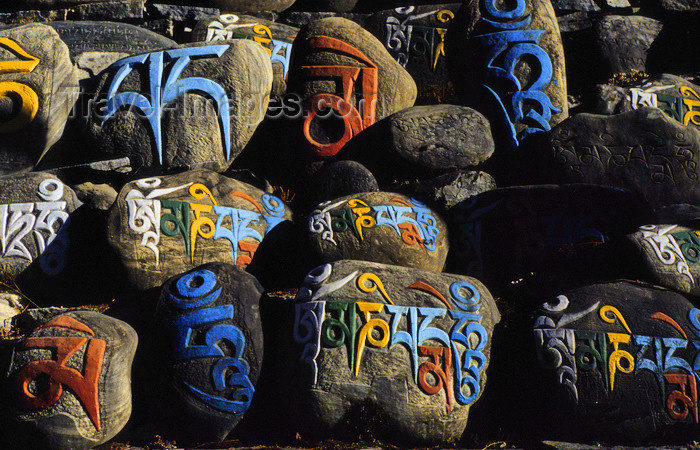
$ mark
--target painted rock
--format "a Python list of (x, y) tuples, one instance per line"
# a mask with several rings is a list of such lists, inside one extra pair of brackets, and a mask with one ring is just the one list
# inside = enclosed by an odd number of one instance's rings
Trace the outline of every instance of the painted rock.
[(560, 33), (556, 18), (549, 0), (518, 0), (504, 9), (494, 0), (488, 0), (483, 4), (475, 0), (471, 0), (463, 5), (448, 32), (447, 41), (448, 63), (457, 92), (466, 104), (483, 112), (489, 120), (496, 136), (504, 136), (503, 141), (496, 144), (516, 148), (524, 138), (531, 134), (547, 131), (568, 116), (565, 62)]
[(357, 259), (437, 271), (441, 271), (444, 266), (448, 250), (448, 241), (446, 224), (436, 213), (417, 201), (402, 195), (384, 192), (368, 192), (345, 197), (322, 203), (308, 216), (308, 227), (311, 249), (324, 263), (344, 259)]
[(166, 428), (162, 428), (165, 435), (190, 442), (205, 442), (224, 439), (248, 410), (254, 394), (263, 359), (263, 338), (259, 307), (259, 302), (263, 289), (254, 276), (235, 266), (223, 263), (210, 263), (168, 280), (162, 287), (156, 315), (159, 329), (156, 333), (163, 364), (158, 369), (158, 389), (164, 397), (154, 402), (158, 405), (154, 410)]
[(0, 177), (0, 272), (17, 275), (34, 261), (38, 261), (41, 272), (50, 275), (56, 275), (63, 271), (66, 265), (66, 253), (71, 241), (68, 236), (69, 216), (80, 204), (73, 191), (58, 179), (50, 175), (39, 173), (28, 173)]
[(115, 53), (129, 55), (141, 54), (146, 52), (177, 47), (177, 42), (143, 28), (128, 24), (100, 21), (58, 21), (48, 23), (58, 34), (68, 47), (71, 57), (77, 59), (80, 54), (87, 53)]
[(645, 107), (653, 107), (661, 110), (677, 122), (700, 130), (700, 110), (693, 109), (700, 106), (700, 87), (680, 77), (669, 74), (663, 74), (635, 87), (625, 88), (613, 86), (605, 86), (609, 89), (600, 91), (607, 92), (615, 92), (609, 102), (599, 98), (596, 113), (611, 114), (623, 112), (627, 112)]
[(654, 207), (675, 203), (699, 204), (700, 200), (700, 189), (698, 185), (698, 164), (700, 160), (700, 131), (686, 127), (658, 109), (644, 107), (631, 112), (610, 116), (579, 114), (562, 123), (552, 130), (540, 154), (542, 181), (561, 183), (593, 183), (624, 188), (641, 195)]
[(378, 120), (402, 109), (412, 106), (416, 97), (416, 86), (410, 75), (388, 53), (381, 42), (356, 23), (339, 17), (331, 17), (311, 23), (300, 32), (294, 43), (294, 53), (289, 73), (288, 91), (300, 95), (303, 100), (304, 123), (298, 127), (298, 135), (312, 156), (318, 158), (329, 158), (337, 154), (348, 141)]
[(417, 104), (455, 103), (456, 99), (447, 68), (445, 53), (445, 41), (448, 27), (462, 3), (444, 3), (427, 5), (403, 6), (373, 14), (367, 21), (365, 28), (378, 38), (398, 63), (404, 67), (416, 82), (418, 91)]
[(625, 236), (650, 219), (651, 213), (636, 197), (622, 190), (591, 185), (556, 185), (503, 188), (485, 192), (463, 202), (452, 210), (452, 252), (448, 270), (477, 277), (495, 291), (525, 277), (541, 275), (563, 280), (580, 276), (607, 276), (619, 264), (596, 260), (609, 241)]
[(226, 12), (254, 12), (267, 11), (280, 12), (288, 8), (294, 4), (295, 0), (213, 0), (213, 3), (223, 11)]
[(375, 436), (401, 442), (445, 442), (459, 439), (467, 423), (470, 407), (478, 400), (484, 389), (494, 326), (500, 321), (500, 315), (489, 292), (478, 280), (467, 277), (359, 261), (343, 260), (317, 267), (309, 273), (296, 298), (293, 328), (285, 330), (284, 341), (294, 341), (293, 370), (285, 371), (285, 377), (291, 376), (296, 415), (314, 436), (353, 425), (352, 420), (358, 420), (357, 409), (377, 411), (384, 428), (369, 430)]
[(206, 163), (223, 171), (241, 151), (264, 116), (272, 83), (272, 70), (267, 53), (257, 43), (244, 40), (235, 40), (217, 45), (191, 46), (128, 57), (113, 64), (101, 76), (96, 96), (99, 100), (86, 122), (86, 134), (98, 153), (106, 157), (129, 156), (136, 166), (157, 167), (164, 170)]
[(376, 123), (348, 145), (348, 149), (369, 167), (381, 179), (387, 181), (430, 177), (479, 165), (485, 161), (493, 154), (495, 146), (489, 122), (482, 114), (471, 108), (453, 105), (431, 105), (406, 108)]
[(598, 21), (594, 27), (594, 31), (597, 37), (596, 41), (602, 62), (606, 68), (608, 77), (618, 73), (629, 73), (633, 71), (646, 72), (646, 64), (648, 52), (652, 44), (660, 32), (663, 26), (662, 22), (644, 16), (605, 16)]
[(291, 212), (280, 199), (250, 185), (204, 170), (195, 170), (176, 175), (138, 180), (124, 186), (110, 212), (108, 235), (110, 244), (119, 255), (133, 285), (142, 290), (161, 285), (168, 278), (209, 261), (228, 262), (244, 268), (252, 261), (259, 244), (270, 230), (286, 220), (291, 220)]
[(16, 345), (8, 372), (8, 393), (13, 401), (3, 406), (11, 420), (3, 423), (7, 431), (13, 430), (11, 436), (29, 448), (86, 449), (102, 444), (117, 434), (128, 421), (132, 408), (131, 385), (131, 366), (137, 344), (137, 334), (128, 324), (93, 311), (73, 311), (53, 316)]
[(0, 98), (4, 99), (3, 113), (0, 122), (0, 175), (29, 170), (35, 166), (43, 156), (60, 137), (64, 129), (68, 115), (78, 93), (77, 74), (70, 59), (67, 47), (50, 27), (39, 24), (30, 24), (19, 27), (0, 31), (0, 45), (3, 55), (0, 65)]
[(676, 424), (698, 428), (696, 366), (700, 339), (700, 311), (682, 295), (659, 288), (620, 281), (611, 283), (587, 286), (567, 291), (541, 307), (533, 327), (539, 362), (546, 373), (550, 392), (553, 386), (558, 393), (559, 412), (546, 420), (553, 428), (568, 423), (581, 430), (591, 440), (643, 441), (653, 433)]
[(642, 225), (637, 232), (630, 234), (627, 238), (639, 252), (651, 278), (654, 283), (680, 292), (696, 295), (700, 293), (700, 289), (697, 285), (700, 281), (700, 232), (694, 229), (674, 224), (667, 225)]
[(299, 30), (297, 28), (251, 16), (240, 16), (233, 14), (226, 14), (217, 16), (210, 16), (197, 23), (192, 33), (192, 40), (211, 42), (222, 40), (239, 39), (246, 39), (255, 41), (264, 47), (273, 65), (276, 81), (284, 83), (286, 79), (289, 68), (293, 41)]

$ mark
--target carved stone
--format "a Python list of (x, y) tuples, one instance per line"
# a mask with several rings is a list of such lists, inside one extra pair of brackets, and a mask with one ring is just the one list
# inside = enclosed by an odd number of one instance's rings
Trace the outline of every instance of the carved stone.
[(609, 77), (617, 73), (628, 73), (634, 71), (646, 72), (647, 57), (649, 49), (663, 27), (663, 23), (651, 18), (640, 16), (605, 16), (598, 21), (594, 28), (597, 38), (596, 42), (601, 56), (601, 60)]
[(3, 405), (4, 413), (8, 418), (3, 425), (15, 445), (25, 448), (87, 449), (104, 443), (117, 434), (128, 421), (132, 409), (131, 386), (131, 364), (136, 350), (137, 334), (128, 324), (93, 311), (72, 311), (51, 317), (15, 346), (11, 362), (7, 372), (7, 386), (10, 402)]
[(268, 232), (280, 223), (291, 219), (291, 212), (280, 199), (252, 186), (206, 170), (195, 170), (176, 175), (137, 180), (124, 186), (110, 212), (108, 235), (110, 244), (119, 255), (131, 282), (136, 288), (145, 290), (162, 284), (166, 279), (207, 262), (226, 262), (245, 267), (251, 262), (258, 246)]
[(549, 0), (519, 0), (510, 5), (501, 5), (492, 0), (483, 3), (476, 0), (470, 0), (462, 6), (448, 32), (447, 47), (448, 63), (457, 92), (466, 104), (484, 113), (494, 129), (494, 135), (500, 137), (498, 145), (515, 149), (527, 135), (547, 131), (568, 116), (565, 62), (563, 48), (557, 20)]
[(192, 46), (133, 56), (116, 62), (101, 75), (96, 96), (98, 100), (86, 121), (86, 132), (88, 140), (103, 157), (129, 156), (136, 166), (156, 167), (163, 170), (205, 163), (223, 171), (242, 150), (265, 114), (272, 82), (272, 71), (267, 53), (256, 43), (244, 40), (236, 40), (220, 44)]
[(493, 292), (501, 292), (513, 284), (528, 278), (543, 279), (539, 286), (569, 285), (584, 279), (601, 277), (608, 279), (622, 269), (617, 260), (606, 252), (609, 242), (636, 230), (639, 225), (649, 220), (652, 212), (638, 198), (623, 190), (592, 185), (503, 187), (482, 193), (463, 202), (451, 210), (451, 255), (447, 270), (472, 276), (484, 281)]
[(288, 8), (294, 4), (295, 0), (213, 0), (213, 3), (217, 6), (224, 12), (258, 12), (267, 11), (280, 12)]
[[(683, 296), (660, 288), (622, 281), (593, 285), (565, 291), (543, 304), (537, 313), (533, 329), (539, 364), (545, 374), (539, 378), (547, 383), (546, 392), (533, 393), (540, 401), (539, 412), (550, 427), (550, 433), (569, 425), (592, 441), (645, 442), (651, 434), (665, 429), (670, 432), (680, 426), (697, 429), (697, 381), (694, 367), (700, 342), (700, 311)], [(558, 396), (550, 395), (554, 388)]]
[(282, 327), (279, 338), (289, 349), (283, 358), (292, 366), (280, 371), (280, 386), (289, 386), (289, 396), (294, 403), (295, 417), (303, 435), (323, 436), (331, 430), (341, 433), (363, 419), (358, 410), (377, 411), (378, 419), (367, 432), (380, 438), (405, 443), (447, 442), (459, 439), (467, 423), (470, 408), (480, 397), (485, 387), (493, 329), (501, 317), (488, 290), (477, 280), (467, 277), (359, 261), (344, 260), (314, 268), (307, 276), (295, 300), (293, 327)]
[(312, 22), (300, 32), (294, 43), (295, 47), (289, 74), (288, 92), (293, 92), (301, 96), (304, 115), (303, 123), (295, 123), (295, 134), (314, 158), (329, 158), (336, 155), (348, 141), (378, 120), (400, 110), (413, 105), (416, 97), (416, 86), (410, 75), (388, 53), (382, 43), (356, 23), (339, 17), (332, 17)]
[(562, 183), (594, 183), (625, 188), (643, 197), (654, 207), (675, 203), (699, 204), (700, 200), (700, 187), (698, 183), (698, 165), (700, 161), (700, 131), (683, 125), (657, 108), (644, 107), (630, 112), (610, 116), (579, 114), (558, 125), (548, 136), (548, 142), (539, 149), (539, 181)]
[(77, 73), (72, 64), (66, 47), (51, 27), (40, 24), (30, 24), (0, 31), (0, 98), (4, 99), (4, 109), (0, 123), (0, 175), (29, 170), (35, 166), (62, 134), (69, 113), (78, 93)]
[(319, 204), (308, 218), (308, 229), (311, 251), (315, 253), (322, 262), (329, 262), (344, 259), (357, 259), (429, 270), (442, 271), (448, 251), (447, 229), (443, 220), (432, 210), (415, 200), (401, 195), (385, 192), (370, 192), (351, 195)]
[(56, 177), (40, 173), (29, 173), (0, 177), (0, 273), (17, 275), (29, 266), (33, 261), (37, 262), (41, 272), (50, 275), (57, 275), (66, 268), (66, 257), (70, 242), (68, 234), (69, 216), (80, 204), (71, 188), (65, 185)]
[(156, 372), (160, 375), (151, 379), (160, 386), (153, 386), (160, 396), (153, 399), (154, 415), (158, 415), (162, 432), (179, 443), (223, 440), (240, 420), (248, 409), (253, 398), (263, 359), (263, 340), (259, 304), (263, 289), (256, 279), (245, 271), (230, 264), (210, 263), (168, 280), (162, 287), (156, 315), (157, 344), (160, 355)]

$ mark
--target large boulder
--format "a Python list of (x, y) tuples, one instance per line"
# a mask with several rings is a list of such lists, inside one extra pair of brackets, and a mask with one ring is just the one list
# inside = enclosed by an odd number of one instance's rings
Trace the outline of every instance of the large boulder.
[(328, 262), (345, 259), (356, 259), (417, 268), (427, 270), (442, 271), (449, 250), (446, 223), (433, 211), (416, 200), (397, 194), (385, 192), (365, 192), (320, 203), (308, 218), (308, 230), (311, 250), (319, 261)]
[(3, 403), (2, 413), (6, 418), (3, 422), (3, 431), (9, 432), (10, 442), (20, 448), (87, 449), (104, 443), (116, 435), (128, 421), (132, 410), (131, 383), (131, 366), (137, 346), (137, 334), (128, 324), (94, 311), (75, 310), (50, 317), (17, 343), (6, 371), (8, 381)]
[[(459, 439), (467, 423), (470, 409), (485, 389), (493, 329), (501, 317), (487, 288), (473, 278), (366, 262), (345, 260), (317, 267), (309, 273), (296, 298), (293, 325), (280, 328), (280, 342), (286, 342), (287, 352), (280, 360), (292, 365), (279, 367), (280, 386), (289, 386), (285, 393), (293, 403), (296, 419), (303, 434), (326, 435), (331, 429), (336, 434), (353, 427), (369, 425), (369, 435), (404, 443), (450, 442)], [(377, 422), (366, 424), (363, 411), (373, 414)]]
[(0, 122), (0, 175), (32, 169), (59, 138), (63, 132), (70, 111), (78, 93), (77, 73), (71, 61), (67, 47), (52, 28), (41, 24), (29, 24), (22, 26), (0, 31), (0, 48), (3, 54), (0, 64), (0, 97), (3, 101), (2, 114)]
[(127, 271), (130, 282), (138, 289), (148, 289), (160, 285), (170, 277), (207, 262), (227, 262), (244, 268), (251, 262), (260, 243), (268, 232), (281, 223), (291, 219), (291, 212), (280, 199), (248, 184), (205, 170), (195, 170), (172, 176), (148, 178), (131, 182), (124, 186), (110, 212), (108, 231), (110, 245), (115, 249)]

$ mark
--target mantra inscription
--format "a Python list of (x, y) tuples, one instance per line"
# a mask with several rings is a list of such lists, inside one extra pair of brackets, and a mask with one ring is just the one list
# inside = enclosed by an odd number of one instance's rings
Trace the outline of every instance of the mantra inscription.
[[(11, 116), (0, 122), (0, 134), (15, 132), (24, 128), (34, 120), (39, 108), (39, 98), (36, 92), (28, 85), (11, 81), (1, 81), (0, 86), (0, 97), (11, 101), (13, 105), (13, 112)], [(17, 57), (17, 60), (0, 61), (0, 75), (11, 74), (32, 73), (41, 60), (26, 52), (18, 43), (8, 38), (0, 37), (0, 47)]]
[(385, 22), (386, 29), (385, 46), (391, 53), (395, 55), (398, 63), (404, 67), (408, 64), (410, 57), (426, 58), (431, 68), (435, 72), (439, 59), (445, 56), (445, 38), (448, 28), (419, 26), (411, 24), (411, 22), (422, 18), (433, 16), (441, 23), (447, 25), (450, 20), (454, 18), (454, 13), (449, 10), (435, 10), (421, 14), (414, 15), (415, 6), (394, 8), (396, 14), (405, 17), (388, 16)]

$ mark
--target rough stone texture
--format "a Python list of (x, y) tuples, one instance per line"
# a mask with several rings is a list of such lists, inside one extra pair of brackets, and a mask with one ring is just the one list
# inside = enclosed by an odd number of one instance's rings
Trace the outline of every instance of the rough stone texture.
[(540, 377), (547, 386), (538, 394), (541, 412), (553, 430), (570, 424), (595, 441), (643, 442), (653, 433), (665, 429), (673, 433), (672, 425), (691, 427), (696, 424), (694, 403), (697, 390), (693, 366), (698, 349), (695, 344), (700, 334), (700, 311), (681, 295), (659, 288), (622, 281), (588, 286), (566, 291), (541, 306), (533, 327), (539, 362), (547, 375)]
[[(476, 279), (461, 276), (358, 261), (344, 260), (318, 267), (309, 273), (296, 298), (293, 326), (281, 328), (279, 340), (294, 348), (282, 357), (294, 368), (278, 371), (279, 386), (289, 386), (299, 428), (308, 434), (317, 435), (358, 426), (369, 426), (368, 434), (405, 443), (449, 442), (459, 439), (467, 423), (470, 408), (480, 397), (486, 384), (486, 371), (489, 361), (493, 329), (501, 317), (488, 290)], [(378, 424), (364, 425), (362, 411), (371, 411), (378, 416)]]
[[(303, 100), (303, 111), (308, 114), (303, 124), (295, 122), (296, 135), (314, 157), (329, 158), (338, 153), (346, 142), (379, 119), (413, 105), (416, 97), (416, 86), (410, 75), (388, 53), (382, 43), (356, 23), (336, 16), (316, 21), (304, 28), (294, 41), (294, 51), (288, 79), (288, 91), (299, 94)], [(321, 111), (323, 104), (333, 103), (332, 109), (335, 113), (327, 116), (311, 114), (315, 111)], [(354, 81), (347, 84), (348, 91), (341, 82), (343, 78)], [(343, 99), (346, 106), (338, 106)], [(342, 50), (331, 50), (330, 47), (337, 47)]]
[(142, 20), (144, 16), (145, 0), (127, 0), (129, 1), (91, 3), (78, 6), (78, 20), (110, 20), (114, 21), (121, 20)]
[(628, 73), (634, 71), (646, 72), (647, 57), (649, 49), (661, 30), (663, 25), (661, 22), (647, 17), (639, 16), (605, 16), (597, 22), (594, 28), (597, 37), (596, 41), (601, 60), (607, 72), (611, 76), (616, 73)]
[(452, 252), (447, 270), (475, 277), (485, 282), (492, 291), (499, 291), (526, 277), (549, 277), (548, 282), (565, 284), (586, 277), (608, 277), (616, 273), (618, 261), (605, 254), (607, 243), (634, 231), (640, 224), (649, 223), (651, 211), (635, 197), (622, 190), (591, 185), (575, 185), (551, 186), (528, 186), (496, 189), (479, 194), (452, 209), (451, 244)]
[(556, 0), (552, 1), (553, 9), (559, 13), (562, 12), (578, 11), (576, 12), (601, 11), (601, 9), (594, 0)]
[(281, 12), (293, 5), (296, 0), (213, 0), (213, 3), (217, 6), (224, 12), (251, 12), (266, 11)]
[(354, 13), (317, 12), (311, 11), (292, 11), (282, 16), (281, 21), (285, 24), (299, 28), (322, 19), (332, 17), (342, 17), (352, 21), (364, 27), (365, 22), (370, 16), (370, 14)]
[(598, 95), (596, 101), (596, 107), (593, 112), (600, 114), (615, 114), (641, 108), (646, 106), (660, 109), (677, 122), (700, 130), (700, 111), (696, 110), (696, 102), (700, 101), (700, 86), (694, 84), (683, 78), (669, 74), (663, 74), (649, 80), (642, 84), (627, 88), (605, 85), (597, 86)]
[(658, 208), (654, 211), (656, 216), (656, 223), (675, 224), (683, 223), (700, 218), (700, 206), (685, 204), (673, 204)]
[(0, 175), (32, 169), (60, 137), (64, 129), (68, 115), (78, 92), (77, 74), (68, 55), (68, 49), (49, 26), (38, 24), (30, 24), (0, 32), (0, 64), (3, 68), (0, 77), (0, 98), (5, 99), (0, 127)]
[(89, 182), (88, 182), (74, 186), (74, 190), (77, 196), (83, 203), (88, 205), (93, 208), (106, 211), (111, 207), (116, 200), (118, 195), (117, 191), (112, 187), (106, 184), (96, 184)]
[(442, 271), (448, 251), (447, 227), (443, 221), (435, 212), (413, 199), (396, 194), (385, 192), (371, 192), (356, 194), (322, 203), (309, 215), (308, 226), (311, 250), (325, 263), (342, 259), (357, 259), (429, 270)]
[[(72, 311), (51, 318), (16, 345), (10, 365), (7, 370), (8, 383), (3, 409), (5, 431), (11, 431), (10, 443), (27, 448), (88, 449), (106, 442), (119, 432), (129, 419), (132, 407), (131, 386), (131, 364), (137, 347), (137, 334), (128, 324), (93, 311)], [(15, 399), (8, 403), (7, 398)]]
[(250, 263), (263, 237), (278, 224), (291, 219), (291, 212), (281, 200), (250, 185), (204, 170), (195, 170), (176, 175), (144, 179), (132, 182), (123, 187), (110, 213), (108, 232), (110, 244), (120, 256), (130, 281), (136, 288), (144, 290), (160, 285), (170, 277), (207, 262), (227, 262), (243, 267)]
[(672, 224), (668, 225), (647, 225), (640, 227), (638, 231), (626, 237), (633, 244), (647, 269), (651, 281), (658, 285), (684, 293), (697, 295), (700, 291), (697, 285), (700, 280), (700, 234), (693, 228)]
[(317, 11), (340, 12), (351, 12), (358, 3), (359, 0), (297, 0), (294, 7), (302, 11)]
[[(218, 170), (224, 170), (242, 150), (265, 114), (272, 82), (272, 71), (268, 56), (257, 43), (244, 40), (234, 40), (221, 45), (181, 47), (173, 53), (159, 52), (118, 61), (102, 74), (95, 97), (107, 96), (87, 118), (86, 132), (91, 143), (103, 157), (129, 156), (136, 166), (158, 167), (164, 170), (212, 162)], [(168, 80), (167, 71), (158, 79), (150, 79), (148, 67), (172, 67), (177, 62), (187, 61), (187, 54), (193, 55), (176, 79)], [(114, 75), (121, 69), (128, 70), (122, 82)], [(152, 90), (163, 89), (163, 95), (154, 95)], [(127, 93), (137, 93), (143, 97), (132, 97)], [(151, 111), (146, 117), (140, 108)]]
[(184, 5), (180, 5), (160, 4), (158, 3), (150, 5), (153, 10), (153, 16), (160, 17), (171, 20), (175, 22), (183, 22), (188, 24), (202, 20), (209, 16), (221, 14), (219, 10), (215, 8), (207, 8)]
[(550, 134), (540, 153), (542, 164), (539, 168), (545, 182), (570, 183), (592, 183), (625, 188), (642, 196), (654, 207), (676, 203), (700, 204), (700, 190), (697, 183), (700, 148), (700, 132), (675, 121), (658, 109), (645, 107), (631, 112), (610, 116), (579, 114), (558, 125)]
[(418, 91), (416, 104), (455, 103), (457, 99), (448, 72), (445, 53), (445, 39), (450, 22), (462, 3), (439, 3), (427, 5), (406, 6), (377, 12), (368, 18), (364, 27), (379, 39), (392, 56), (406, 69), (416, 82)]
[(490, 190), (496, 189), (497, 185), (492, 176), (485, 172), (481, 171), (460, 171), (441, 175), (435, 178), (419, 180), (407, 183), (397, 187), (402, 192), (412, 195), (428, 198), (432, 202), (447, 210), (466, 200), (471, 197)]
[[(448, 62), (455, 88), (465, 104), (473, 107), (486, 115), (496, 136), (500, 137), (495, 144), (504, 148), (515, 148), (528, 134), (546, 131), (568, 117), (567, 86), (564, 53), (557, 20), (549, 0), (519, 0), (516, 5), (523, 8), (523, 12), (517, 17), (510, 11), (504, 12), (493, 6), (494, 0), (488, 0), (497, 14), (488, 13), (484, 4), (476, 0), (471, 0), (464, 3), (451, 25), (447, 36), (446, 47)], [(507, 54), (513, 56), (509, 64)], [(497, 67), (490, 71), (487, 67)]]
[[(162, 287), (156, 315), (159, 367), (154, 369), (158, 375), (152, 378), (155, 390), (159, 392), (158, 398), (153, 398), (153, 414), (158, 416), (165, 436), (178, 442), (207, 442), (224, 439), (245, 414), (253, 398), (263, 359), (263, 339), (259, 303), (263, 288), (252, 275), (230, 264), (210, 263), (168, 280)], [(206, 340), (206, 345), (195, 344)]]
[(66, 267), (66, 252), (70, 244), (67, 234), (69, 226), (69, 216), (80, 204), (71, 188), (65, 185), (56, 177), (39, 173), (30, 173), (0, 177), (0, 222), (4, 230), (1, 237), (0, 258), (0, 273), (18, 274), (36, 260), (42, 272), (55, 275), (61, 272)]
[(88, 52), (108, 52), (125, 53), (131, 55), (163, 49), (175, 48), (177, 44), (170, 39), (137, 26), (122, 23), (83, 21), (78, 22), (65, 21), (61, 22), (52, 22), (48, 24), (55, 29), (62, 41), (67, 45), (72, 59), (83, 53)]
[(358, 193), (378, 191), (379, 187), (377, 181), (371, 171), (358, 162), (349, 160), (347, 161), (338, 161), (325, 163), (322, 167), (316, 174), (309, 186), (306, 196), (314, 200), (310, 203), (316, 204), (326, 201)]

